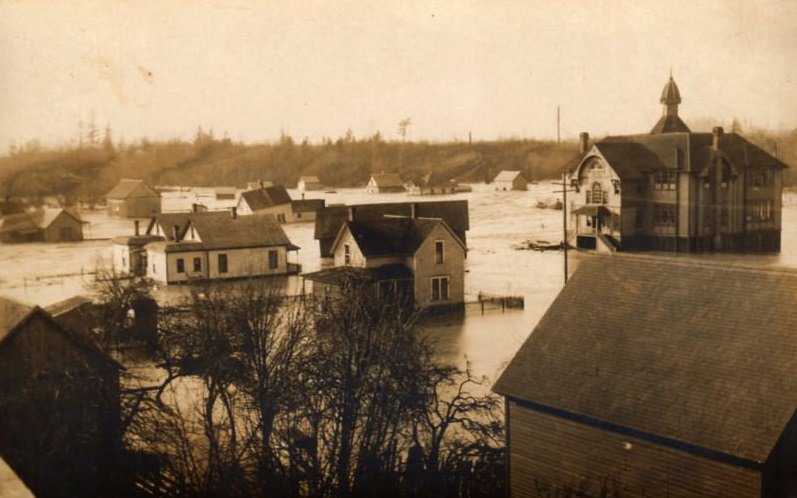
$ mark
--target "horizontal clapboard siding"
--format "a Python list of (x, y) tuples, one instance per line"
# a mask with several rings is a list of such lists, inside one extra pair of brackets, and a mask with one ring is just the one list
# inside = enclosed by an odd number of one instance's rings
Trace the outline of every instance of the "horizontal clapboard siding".
[(761, 497), (761, 476), (759, 471), (706, 459), (675, 449), (536, 411), (508, 400), (510, 468), (510, 486), (512, 498), (546, 496), (558, 496), (565, 485), (579, 490), (586, 485), (589, 493), (598, 494), (602, 486), (608, 487), (609, 496), (639, 497), (693, 497), (698, 496)]

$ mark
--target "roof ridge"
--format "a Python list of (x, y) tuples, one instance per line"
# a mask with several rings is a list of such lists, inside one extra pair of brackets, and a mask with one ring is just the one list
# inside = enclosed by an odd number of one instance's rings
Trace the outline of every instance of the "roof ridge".
[(676, 256), (672, 255), (630, 253), (627, 252), (623, 253), (602, 254), (584, 253), (594, 258), (606, 258), (615, 257), (623, 259), (632, 259), (644, 261), (651, 261), (660, 262), (669, 265), (691, 267), (708, 267), (722, 269), (728, 271), (747, 271), (757, 273), (792, 274), (797, 276), (797, 268), (793, 268), (785, 266), (760, 266), (747, 262), (724, 261), (704, 259), (693, 255)]

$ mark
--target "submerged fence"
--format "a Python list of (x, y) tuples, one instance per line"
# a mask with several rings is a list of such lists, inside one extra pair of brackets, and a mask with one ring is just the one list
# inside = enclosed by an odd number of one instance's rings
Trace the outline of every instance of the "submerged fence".
[(501, 310), (502, 312), (508, 309), (524, 309), (524, 297), (521, 295), (497, 295), (479, 292), (476, 301), (470, 301), (465, 303), (466, 311), (479, 311), (482, 315), (487, 311)]

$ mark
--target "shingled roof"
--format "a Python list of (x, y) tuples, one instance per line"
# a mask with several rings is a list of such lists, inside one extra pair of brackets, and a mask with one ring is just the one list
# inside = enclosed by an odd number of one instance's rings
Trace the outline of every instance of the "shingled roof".
[(28, 231), (46, 229), (59, 216), (63, 213), (71, 217), (76, 221), (81, 224), (85, 223), (74, 210), (66, 208), (46, 208), (46, 209), (30, 212), (14, 214), (5, 217), (0, 224), (0, 232), (5, 232)]
[(260, 188), (242, 193), (241, 196), (242, 200), (246, 202), (251, 210), (255, 211), (279, 205), (291, 203), (291, 198), (284, 186), (278, 185)]
[(760, 464), (766, 460), (797, 406), (797, 272), (777, 269), (755, 269), (691, 260), (613, 255), (585, 259), (493, 387), (495, 391), (506, 396), (605, 423)]
[(160, 194), (147, 184), (144, 180), (138, 179), (122, 179), (113, 189), (106, 194), (107, 199), (123, 200), (126, 199), (142, 185), (151, 195), (160, 197)]
[(364, 256), (368, 257), (394, 255), (409, 255), (413, 254), (438, 224), (443, 221), (440, 219), (383, 218), (377, 221), (346, 221), (345, 226), (351, 233)]
[[(233, 217), (226, 211), (218, 212), (182, 213), (172, 213), (155, 217), (150, 224), (149, 234), (155, 222), (159, 222), (165, 230), (166, 240), (147, 243), (148, 248), (163, 250), (167, 252), (176, 252), (188, 250), (206, 250), (281, 246), (287, 246), (291, 251), (299, 248), (291, 243), (280, 224), (272, 214), (257, 214)], [(200, 241), (182, 240), (192, 227)], [(174, 241), (173, 232), (165, 227), (179, 226), (178, 241)]]
[(353, 221), (370, 221), (379, 220), (388, 215), (411, 217), (414, 209), (415, 216), (429, 218), (442, 218), (461, 241), (466, 244), (466, 233), (469, 228), (469, 213), (467, 200), (455, 200), (451, 201), (409, 202), (366, 204), (348, 206), (342, 205), (328, 206), (317, 211), (314, 230), (314, 238), (319, 241), (321, 257), (331, 257), (331, 245), (338, 233), (342, 224), (348, 219), (350, 210)]
[(522, 175), (521, 171), (504, 170), (499, 172), (496, 176), (493, 181), (496, 182), (501, 181), (512, 182), (517, 177)]

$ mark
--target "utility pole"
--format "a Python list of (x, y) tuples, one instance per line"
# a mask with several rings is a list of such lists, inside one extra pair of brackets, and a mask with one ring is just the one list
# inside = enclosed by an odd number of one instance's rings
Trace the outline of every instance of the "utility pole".
[(561, 143), (560, 128), (560, 107), (561, 106), (557, 105), (557, 143)]
[(562, 244), (564, 260), (564, 282), (566, 285), (568, 278), (568, 252), (567, 229), (567, 216), (568, 212), (567, 207), (567, 191), (576, 191), (568, 188), (567, 181), (567, 172), (563, 170), (562, 175), (562, 184), (561, 182), (562, 190), (553, 192), (563, 194), (563, 203), (562, 207), (563, 215), (563, 239)]

